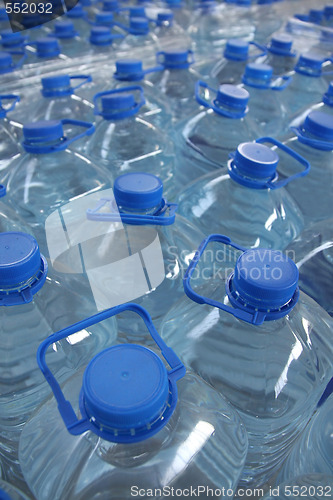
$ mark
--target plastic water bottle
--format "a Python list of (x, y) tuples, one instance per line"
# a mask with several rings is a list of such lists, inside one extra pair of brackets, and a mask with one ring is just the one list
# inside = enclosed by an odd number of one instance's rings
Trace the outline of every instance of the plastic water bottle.
[(85, 55), (85, 60), (89, 62), (94, 62), (99, 59), (100, 56), (104, 57), (114, 55), (119, 48), (119, 40), (123, 38), (121, 35), (112, 32), (109, 27), (103, 26), (92, 26), (90, 31), (89, 42), (90, 46), (88, 50)]
[(2, 498), (2, 500), (30, 500), (28, 496), (26, 496), (23, 492), (19, 490), (14, 486), (0, 479), (0, 498)]
[(0, 142), (1, 146), (0, 157), (0, 174), (3, 178), (3, 173), (11, 160), (20, 153), (20, 148), (17, 142), (17, 137), (14, 129), (11, 125), (7, 118), (7, 114), (14, 110), (20, 99), (16, 94), (6, 94), (4, 95), (0, 95)]
[[(1, 349), (7, 355), (2, 359), (0, 371), (1, 378), (0, 415), (0, 452), (5, 465), (7, 479), (19, 485), (22, 480), (20, 466), (18, 462), (18, 442), (22, 428), (36, 407), (49, 396), (50, 391), (38, 368), (35, 355), (40, 342), (53, 332), (83, 318), (87, 312), (95, 310), (79, 292), (69, 291), (58, 282), (47, 276), (48, 267), (45, 257), (41, 254), (36, 240), (29, 234), (17, 232), (0, 233), (0, 257), (1, 279), (0, 309), (1, 319), (0, 337)], [(108, 325), (108, 329), (99, 331), (94, 339), (90, 339), (88, 334), (74, 337), (75, 348), (68, 357), (66, 352), (68, 341), (60, 342), (50, 355), (50, 361), (53, 372), (57, 373), (63, 381), (99, 350), (107, 345), (114, 332), (114, 323)]]
[(227, 40), (233, 38), (246, 38), (250, 40), (254, 37), (255, 28), (249, 15), (249, 5), (240, 5), (232, 6), (226, 3), (218, 4), (214, 1), (201, 1), (195, 13), (195, 17), (188, 31), (195, 43), (194, 49), (196, 54), (205, 57), (206, 53), (220, 55)]
[[(299, 154), (305, 157), (311, 163), (311, 170), (307, 178), (302, 179), (297, 182), (297, 187), (290, 183), (287, 187), (288, 191), (300, 208), (306, 224), (315, 222), (329, 218), (332, 214), (332, 204), (333, 170), (332, 156), (333, 148), (333, 116), (319, 111), (311, 111), (307, 116), (302, 124), (298, 127), (293, 127), (294, 136), (287, 140), (285, 144)], [(282, 175), (289, 175), (290, 171), (289, 165), (285, 163), (281, 169)]]
[(80, 37), (78, 32), (75, 28), (73, 22), (70, 20), (61, 20), (55, 22), (53, 26), (54, 28), (50, 35), (58, 39), (61, 45), (61, 50), (63, 54), (71, 58), (76, 57), (80, 57), (84, 56), (89, 49), (89, 45), (85, 37)]
[(190, 26), (193, 18), (193, 14), (191, 9), (187, 8), (185, 4), (182, 0), (166, 0), (165, 2), (161, 2), (162, 8), (166, 8), (171, 10), (175, 21), (179, 26), (185, 30), (187, 30)]
[(329, 114), (333, 115), (333, 82), (331, 82), (326, 92), (322, 97), (321, 101), (315, 103), (310, 106), (305, 107), (301, 112), (296, 114), (295, 116), (290, 118), (290, 128), (298, 127), (303, 124), (308, 114), (312, 111), (320, 111)]
[[(25, 63), (24, 67), (27, 69), (34, 70), (35, 75), (39, 75), (43, 70), (43, 65), (46, 63), (61, 63), (70, 62), (70, 58), (65, 55), (61, 53), (61, 48), (57, 38), (49, 36), (42, 37), (33, 42), (29, 42), (29, 46), (30, 50), (29, 55)], [(34, 52), (30, 51), (33, 47)]]
[(54, 76), (46, 77), (41, 79), (41, 88), (40, 92), (42, 96), (33, 94), (33, 96), (29, 95), (26, 91), (22, 92), (23, 97), (19, 104), (15, 113), (13, 113), (13, 119), (23, 124), (28, 116), (32, 121), (45, 120), (78, 119), (90, 122), (94, 121), (93, 105), (87, 101), (79, 98), (76, 94), (76, 90), (92, 80), (90, 75), (77, 75), (59, 74)]
[(29, 232), (29, 227), (22, 218), (18, 215), (16, 211), (11, 208), (6, 202), (6, 198), (4, 198), (6, 194), (6, 188), (2, 185), (0, 185), (0, 233), (12, 231)]
[(260, 56), (260, 62), (258, 59), (258, 62), (264, 63), (272, 67), (274, 75), (282, 76), (285, 75), (293, 70), (295, 65), (297, 53), (293, 48), (293, 37), (286, 33), (278, 33), (272, 37), (267, 47), (268, 54), (262, 58)]
[(300, 495), (307, 500), (319, 500), (324, 496), (331, 499), (333, 498), (333, 476), (324, 474), (315, 474), (311, 473), (311, 474), (302, 475), (295, 478), (290, 478), (288, 481), (281, 484), (277, 484), (276, 487), (270, 487), (269, 491), (263, 498), (263, 500), (272, 500), (277, 497), (282, 500), (287, 500), (287, 498), (297, 499)]
[(283, 104), (288, 111), (289, 117), (312, 104), (321, 100), (322, 96), (326, 92), (327, 84), (324, 75), (323, 67), (326, 59), (316, 54), (309, 53), (300, 56), (295, 66), (291, 82), (281, 96), (281, 100), (283, 100)]
[[(230, 237), (246, 247), (262, 247), (282, 250), (303, 230), (303, 218), (298, 208), (284, 187), (289, 181), (299, 182), (298, 178), (308, 173), (309, 165), (301, 156), (295, 155), (291, 149), (287, 150), (281, 143), (269, 138), (263, 138), (253, 142), (240, 143), (235, 151), (230, 154), (230, 160), (227, 165), (228, 169), (219, 169), (203, 176), (189, 185), (179, 196), (179, 212), (186, 218), (193, 223), (204, 233), (210, 230), (230, 235)], [(287, 153), (287, 159), (283, 158), (280, 163), (287, 162), (290, 167), (290, 175), (288, 179), (278, 180), (278, 173), (280, 169), (279, 156), (276, 150), (269, 148), (266, 143), (279, 148), (281, 153)], [(300, 165), (303, 171), (298, 172)]]
[(322, 406), (319, 407), (302, 435), (292, 450), (278, 476), (278, 481), (284, 482), (293, 477), (303, 474), (307, 474), (315, 472), (333, 475), (333, 432), (332, 425), (333, 395), (331, 395)]
[[(310, 419), (321, 395), (332, 374), (333, 327), (331, 317), (309, 297), (299, 290), (297, 265), (280, 251), (258, 248), (249, 250), (231, 241), (227, 236), (214, 234), (203, 240), (184, 277), (184, 288), (188, 297), (184, 298), (170, 310), (162, 324), (161, 333), (164, 340), (180, 357), (184, 363), (224, 395), (238, 411), (246, 427), (249, 438), (249, 449), (245, 466), (239, 485), (248, 487), (261, 486), (276, 472)], [(205, 284), (200, 283), (200, 276)]]
[(221, 86), (218, 90), (213, 89), (204, 82), (198, 81), (195, 88), (197, 102), (208, 110), (201, 110), (190, 119), (180, 124), (175, 130), (174, 141), (177, 146), (177, 154), (182, 154), (183, 160), (177, 172), (178, 186), (183, 186), (196, 179), (205, 173), (217, 168), (226, 167), (230, 151), (236, 149), (240, 141), (247, 141), (258, 136), (255, 125), (248, 115), (248, 109), (249, 94), (245, 89), (226, 84)]
[(190, 37), (185, 31), (178, 23), (174, 21), (174, 13), (171, 11), (161, 11), (157, 13), (155, 22), (156, 26), (153, 31), (154, 34), (157, 38), (160, 46), (162, 50), (174, 50), (178, 47), (182, 47), (186, 49), (191, 49), (192, 41)]
[(119, 46), (119, 56), (123, 55), (128, 56), (128, 54), (133, 52), (134, 55), (140, 55), (143, 59), (147, 59), (152, 56), (159, 48), (158, 38), (150, 31), (149, 20), (145, 17), (136, 17), (130, 16), (128, 21), (129, 25), (128, 26), (119, 24), (118, 26), (122, 27), (127, 33), (124, 39)]
[[(156, 325), (176, 300), (183, 296), (182, 278), (195, 249), (203, 238), (203, 234), (192, 224), (177, 214), (177, 204), (169, 203), (163, 195), (163, 185), (160, 179), (154, 175), (139, 172), (123, 174), (117, 177), (112, 190), (103, 190), (97, 195), (88, 195), (61, 208), (61, 217), (57, 214), (50, 216), (46, 223), (47, 238), (53, 270), (60, 271), (58, 278), (61, 282), (70, 281), (71, 273), (81, 274), (79, 289), (94, 298), (98, 311), (134, 300), (149, 311)], [(113, 285), (111, 287), (109, 281), (111, 276)], [(79, 268), (78, 257), (82, 263)]]
[(103, 73), (105, 75), (103, 88), (99, 90), (105, 91), (115, 89), (127, 88), (132, 85), (139, 85), (143, 89), (145, 102), (138, 112), (137, 116), (142, 118), (146, 121), (163, 130), (167, 129), (171, 126), (172, 114), (169, 104), (150, 80), (145, 76), (153, 72), (162, 70), (162, 65), (143, 68), (143, 62), (140, 60), (126, 58), (117, 60), (115, 64), (115, 71), (110, 79), (110, 73), (105, 70)]
[(98, 11), (95, 13), (95, 17), (93, 22), (91, 24), (98, 26), (105, 26), (111, 29), (112, 28), (114, 32), (114, 33), (118, 33), (124, 35), (124, 30), (119, 27), (117, 22), (115, 19), (114, 13), (110, 11), (106, 11), (102, 10), (104, 11)]
[(161, 71), (151, 73), (148, 77), (149, 81), (164, 95), (171, 108), (173, 115), (173, 121), (183, 120), (188, 116), (192, 115), (199, 108), (195, 96), (195, 86), (200, 77), (198, 73), (190, 67), (194, 62), (194, 56), (192, 51), (175, 50), (173, 51), (161, 51), (156, 54), (157, 64), (162, 66)]
[(173, 145), (170, 139), (160, 130), (142, 119), (137, 121), (136, 117), (145, 100), (142, 88), (136, 84), (132, 86), (116, 89), (96, 94), (94, 98), (95, 108), (95, 113), (101, 117), (100, 121), (96, 123), (96, 131), (93, 137), (86, 143), (85, 154), (95, 162), (106, 168), (114, 179), (119, 173), (138, 172), (157, 173), (163, 182), (165, 194), (172, 199), (177, 187), (174, 181), (176, 166)]
[(224, 50), (222, 57), (215, 58), (207, 62), (204, 59), (200, 62), (194, 65), (194, 67), (202, 76), (206, 80), (212, 85), (216, 87), (222, 84), (239, 84), (240, 82), (246, 66), (251, 59), (261, 56), (266, 53), (266, 48), (253, 42), (249, 42), (243, 39), (235, 38), (227, 41)]
[(333, 219), (328, 219), (313, 225), (305, 230), (287, 247), (286, 251), (287, 255), (291, 256), (298, 266), (299, 272), (299, 281), (301, 289), (310, 296), (317, 302), (333, 317), (333, 305), (332, 301), (333, 287), (332, 281), (333, 265)]
[(14, 32), (10, 29), (5, 29), (7, 30), (2, 30), (0, 33), (2, 50), (6, 51), (17, 50), (24, 50), (24, 46), (28, 39), (28, 36), (24, 36), (21, 32)]
[(87, 14), (82, 6), (79, 3), (66, 12), (66, 16), (73, 24), (76, 30), (82, 38), (88, 35), (90, 27)]
[(273, 75), (273, 68), (267, 64), (257, 63), (251, 63), (246, 66), (242, 81), (246, 89), (250, 92), (251, 101), (250, 115), (255, 123), (256, 127), (260, 134), (279, 136), (285, 132), (288, 109), (283, 104), (283, 95), (291, 81), (291, 76), (283, 76), (277, 79)]
[(7, 84), (17, 81), (16, 78), (17, 70), (21, 68), (27, 56), (21, 49), (17, 51), (5, 52), (6, 51), (0, 52), (0, 73), (1, 77), (0, 88), (2, 93), (7, 93), (8, 89)]
[(87, 193), (105, 188), (110, 181), (110, 175), (100, 167), (95, 165), (89, 160), (67, 149), (74, 141), (93, 133), (95, 127), (90, 123), (66, 119), (61, 121), (52, 120), (48, 121), (32, 122), (24, 125), (23, 130), (24, 139), (23, 144), (24, 153), (10, 163), (8, 167), (9, 172), (7, 184), (8, 202), (25, 220), (33, 229), (42, 250), (47, 255), (44, 224), (46, 217), (63, 204), (76, 197)]
[[(178, 491), (179, 495), (201, 485), (210, 488), (217, 497), (222, 495), (222, 488), (234, 491), (244, 462), (246, 453), (246, 434), (238, 416), (218, 393), (194, 374), (185, 372), (185, 368), (173, 351), (165, 345), (155, 329), (147, 312), (135, 304), (110, 309), (59, 332), (41, 344), (38, 357), (41, 368), (56, 396), (42, 406), (25, 427), (20, 444), (20, 463), (29, 487), (39, 500), (52, 498), (56, 500), (65, 499), (69, 490), (72, 500), (102, 496), (128, 500), (139, 491), (146, 490), (148, 497), (156, 491)], [(112, 346), (96, 355), (85, 368), (60, 387), (45, 361), (45, 352), (54, 339), (87, 330), (93, 337), (96, 323), (113, 314), (127, 310), (131, 318), (137, 313), (143, 318), (154, 343), (152, 349), (141, 345), (125, 332), (117, 336)], [(56, 480), (66, 475), (66, 482)]]

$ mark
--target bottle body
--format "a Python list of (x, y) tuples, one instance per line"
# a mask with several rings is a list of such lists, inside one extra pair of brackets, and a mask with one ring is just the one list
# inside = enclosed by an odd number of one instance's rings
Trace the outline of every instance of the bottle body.
[(197, 226), (205, 234), (214, 227), (214, 232), (229, 235), (233, 240), (246, 247), (260, 247), (276, 249), (283, 249), (303, 230), (303, 218), (297, 206), (284, 188), (274, 190), (268, 189), (252, 189), (241, 185), (230, 178), (229, 174), (224, 168), (207, 174), (190, 184), (179, 196), (179, 213)]
[[(299, 301), (290, 314), (279, 320), (269, 321), (257, 326), (238, 320), (231, 315), (206, 305), (199, 305), (186, 298), (180, 301), (167, 315), (162, 325), (162, 336), (168, 345), (174, 349), (183, 362), (223, 394), (235, 407), (243, 420), (249, 436), (249, 449), (245, 467), (240, 481), (241, 486), (256, 486), (264, 484), (276, 472), (297, 438), (306, 426), (329, 379), (332, 368), (329, 362), (333, 333), (330, 318), (313, 300), (301, 293)], [(205, 295), (228, 305), (228, 298), (220, 285), (212, 289), (206, 284)], [(214, 273), (220, 283), (229, 272), (224, 261)], [(317, 364), (317, 355), (321, 360), (320, 368)], [(309, 333), (311, 337), (311, 348), (307, 338)], [(202, 272), (208, 267), (204, 260), (205, 266)]]
[[(189, 488), (204, 484), (213, 489), (224, 487), (234, 489), (245, 457), (246, 437), (238, 417), (215, 391), (193, 374), (188, 374), (179, 385), (178, 394), (179, 401), (174, 414), (169, 422), (160, 432), (150, 439), (134, 444), (120, 444), (107, 442), (90, 433), (79, 436), (70, 436), (59, 415), (54, 400), (47, 402), (25, 428), (20, 445), (20, 458), (25, 477), (34, 494), (42, 500), (50, 495), (55, 499), (94, 499), (104, 495), (111, 495), (120, 500), (128, 499), (139, 489), (174, 487)], [(65, 394), (72, 402), (73, 396), (79, 390), (81, 381), (78, 375), (64, 385)], [(48, 445), (42, 449), (37, 430), (48, 439)], [(67, 483), (55, 480), (66, 473)], [(53, 466), (47, 470), (44, 468), (45, 461)], [(217, 467), (211, 468), (211, 460)]]

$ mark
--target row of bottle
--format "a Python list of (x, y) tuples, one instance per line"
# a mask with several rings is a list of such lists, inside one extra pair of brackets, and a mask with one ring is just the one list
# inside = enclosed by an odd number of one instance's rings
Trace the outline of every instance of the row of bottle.
[[(186, 295), (168, 313), (160, 326), (163, 342), (154, 328), (147, 312), (138, 305), (129, 304), (104, 311), (65, 328), (43, 341), (38, 352), (38, 363), (56, 398), (45, 403), (27, 425), (23, 426), (34, 409), (47, 398), (49, 392), (33, 356), (38, 343), (50, 332), (69, 322), (63, 311), (69, 311), (70, 321), (91, 310), (91, 305), (82, 304), (83, 296), (72, 289), (70, 294), (52, 278), (46, 280), (47, 264), (32, 236), (17, 232), (0, 234), (2, 274), (7, 291), (2, 293), (3, 315), (1, 336), (6, 347), (6, 364), (4, 372), (0, 434), (2, 453), (7, 471), (18, 483), (20, 471), (15, 458), (22, 428), (19, 457), (24, 476), (37, 498), (89, 498), (117, 487), (117, 498), (129, 498), (128, 485), (134, 474), (139, 488), (158, 487), (184, 481), (188, 485), (202, 484), (234, 490), (242, 471), (240, 486), (257, 486), (265, 483), (279, 467), (310, 419), (325, 386), (332, 374), (333, 325), (328, 315), (298, 288), (298, 271), (294, 263), (280, 252), (266, 249), (246, 250), (223, 235), (213, 235), (202, 242), (197, 256), (192, 260), (184, 279)], [(317, 472), (330, 472), (332, 467), (331, 425), (330, 398), (317, 413), (324, 415), (316, 429), (324, 434), (319, 448), (315, 433), (316, 454), (303, 434), (298, 458), (294, 447), (290, 460), (294, 467), (317, 467)], [(207, 272), (215, 272), (204, 252), (209, 242), (232, 246), (236, 251), (215, 254), (222, 260), (218, 283), (207, 279)], [(142, 319), (171, 369), (168, 373), (144, 331)], [(185, 366), (190, 370), (180, 387), (178, 412), (171, 418), (177, 402), (176, 381), (184, 376)], [(190, 280), (200, 260), (204, 264), (205, 280)], [(225, 298), (221, 297), (221, 277), (225, 274)], [(246, 434), (237, 414), (241, 416), (248, 434), (249, 448), (247, 452)], [(224, 395), (237, 411), (232, 410), (217, 392)], [(226, 276), (232, 262), (236, 262), (234, 272)], [(192, 371), (203, 378), (210, 386), (191, 375)], [(304, 455), (304, 441), (313, 463)], [(140, 323), (134, 319), (132, 312), (141, 315)], [(118, 323), (110, 319), (116, 314), (120, 316)], [(156, 463), (156, 452), (162, 457)]]
[[(282, 20), (287, 18), (290, 13), (288, 8), (281, 9), (277, 4), (270, 6), (271, 24), (267, 21), (267, 11), (262, 12), (265, 6), (250, 7), (245, 5), (239, 6), (227, 3), (214, 6), (211, 2), (206, 2), (193, 12), (178, 6), (170, 11), (163, 10), (159, 7), (131, 6), (118, 9), (112, 0), (101, 5), (104, 10), (94, 10), (90, 21), (83, 7), (79, 5), (67, 12), (67, 20), (60, 18), (24, 32), (12, 32), (5, 18), (2, 22), (1, 41), (3, 53), (1, 53), (1, 73), (7, 73), (7, 82), (14, 80), (10, 75), (23, 65), (28, 69), (22, 75), (34, 74), (37, 70), (46, 71), (45, 62), (56, 64), (60, 67), (78, 63), (79, 58), (93, 61), (103, 55), (113, 55), (139, 51), (144, 54), (143, 59), (150, 57), (158, 50), (170, 50), (178, 47), (195, 50), (198, 60), (204, 60), (214, 54), (220, 55), (226, 42), (230, 39), (242, 36), (249, 41), (255, 37), (258, 42), (265, 41), (272, 33), (281, 28)], [(309, 37), (305, 44), (303, 37), (303, 49), (311, 43)], [(264, 25), (259, 21), (264, 13), (266, 20)], [(289, 2), (288, 7), (294, 4)]]

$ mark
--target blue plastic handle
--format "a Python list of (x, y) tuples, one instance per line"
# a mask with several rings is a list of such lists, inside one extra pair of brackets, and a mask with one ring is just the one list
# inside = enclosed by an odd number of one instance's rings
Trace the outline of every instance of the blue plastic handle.
[(162, 355), (169, 365), (172, 370), (168, 370), (168, 377), (172, 386), (176, 390), (176, 381), (183, 377), (186, 371), (184, 366), (173, 350), (166, 345), (159, 335), (154, 326), (148, 312), (142, 307), (134, 303), (129, 303), (122, 305), (113, 307), (74, 324), (51, 335), (42, 342), (39, 347), (37, 353), (37, 362), (43, 374), (50, 386), (57, 401), (60, 414), (69, 432), (74, 435), (78, 435), (89, 430), (96, 431), (89, 419), (84, 418), (78, 419), (70, 402), (66, 400), (59, 384), (46, 363), (46, 353), (48, 348), (53, 344), (84, 329), (88, 328), (100, 322), (112, 317), (125, 311), (131, 311), (139, 315), (143, 320), (151, 336), (161, 351)]
[(253, 45), (255, 47), (259, 49), (259, 53), (255, 53), (250, 56), (249, 55), (249, 60), (263, 56), (267, 54), (267, 48), (264, 46), (254, 41), (249, 42), (249, 45)]
[[(20, 97), (18, 95), (10, 94), (2, 94), (4, 95), (0, 95), (0, 118), (2, 114), (1, 112), (3, 111), (5, 116), (8, 112), (9, 112), (13, 110), (18, 102), (20, 101)], [(11, 100), (13, 101), (10, 107), (6, 108), (2, 108), (2, 99)]]
[(270, 137), (263, 137), (256, 140), (255, 142), (260, 143), (269, 143), (275, 146), (279, 149), (287, 154), (299, 163), (304, 166), (304, 170), (300, 172), (294, 174), (280, 181), (273, 180), (266, 182), (266, 187), (273, 190), (286, 186), (290, 182), (296, 179), (307, 175), (311, 167), (309, 162), (303, 157), (290, 148), (285, 145), (277, 140)]
[(204, 99), (200, 95), (200, 89), (205, 88), (211, 91), (217, 95), (217, 90), (211, 87), (205, 82), (198, 80), (195, 85), (195, 95), (197, 102), (207, 108), (211, 109), (218, 114), (226, 117), (235, 119), (239, 119), (244, 117), (248, 111), (248, 106), (243, 110), (239, 112), (231, 112), (216, 105), (216, 99), (210, 102)]
[[(118, 210), (113, 208), (113, 199), (109, 198), (101, 198), (94, 209), (87, 209), (86, 214), (88, 220), (97, 221), (121, 222), (132, 225), (156, 225), (165, 226), (173, 224), (175, 220), (175, 217), (178, 206), (177, 204), (168, 203), (163, 197), (162, 201), (162, 205), (157, 209), (155, 213), (150, 215), (146, 214), (131, 214), (118, 212)], [(107, 205), (111, 208), (109, 213), (99, 211)]]
[(72, 87), (73, 92), (87, 83), (92, 82), (92, 78), (91, 75), (86, 75), (80, 74), (82, 75), (73, 75), (68, 77), (72, 80), (78, 80), (80, 79), (84, 81), (82, 82), (76, 86)]
[(309, 137), (303, 134), (301, 127), (290, 127), (290, 130), (294, 132), (300, 142), (305, 144), (316, 149), (327, 151), (332, 151), (333, 149), (333, 141), (323, 141)]
[(267, 312), (257, 311), (245, 311), (241, 309), (237, 309), (224, 304), (221, 302), (203, 296), (195, 292), (191, 286), (191, 277), (204, 251), (209, 243), (216, 242), (232, 247), (243, 252), (248, 249), (232, 242), (230, 238), (224, 235), (218, 234), (212, 234), (204, 239), (196, 252), (186, 271), (183, 281), (184, 290), (186, 294), (190, 299), (199, 304), (206, 304), (220, 309), (231, 314), (235, 317), (249, 323), (257, 325), (261, 325), (265, 320)]
[[(98, 115), (108, 119), (113, 119), (117, 120), (125, 118), (130, 117), (136, 114), (139, 110), (146, 102), (144, 96), (143, 87), (136, 85), (133, 86), (125, 87), (102, 92), (95, 94), (93, 99), (93, 103), (95, 107), (94, 112), (95, 115)], [(140, 101), (136, 103), (134, 107), (126, 110), (122, 110), (111, 114), (106, 114), (98, 108), (98, 99), (103, 96), (116, 94), (123, 93), (133, 92), (134, 91), (140, 91)]]

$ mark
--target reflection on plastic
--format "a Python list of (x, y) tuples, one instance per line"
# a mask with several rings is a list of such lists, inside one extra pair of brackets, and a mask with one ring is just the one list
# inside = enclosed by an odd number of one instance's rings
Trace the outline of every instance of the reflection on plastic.
[(117, 207), (112, 188), (74, 199), (51, 214), (46, 220), (45, 229), (50, 259), (50, 264), (57, 273), (62, 273), (67, 280), (73, 274), (80, 274), (89, 283), (98, 311), (137, 299), (156, 287), (165, 279), (164, 261), (158, 233), (154, 226), (135, 226), (123, 225), (119, 213), (116, 221), (96, 221), (87, 219), (87, 212), (95, 206), (103, 198), (112, 199), (112, 207)]

